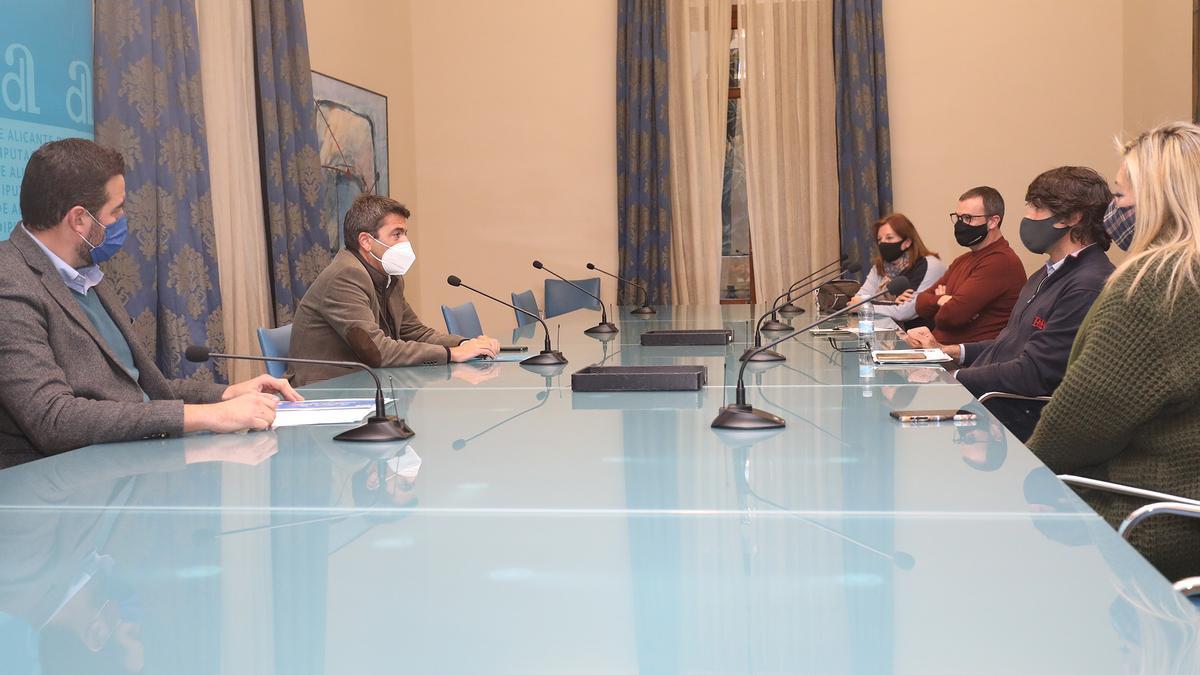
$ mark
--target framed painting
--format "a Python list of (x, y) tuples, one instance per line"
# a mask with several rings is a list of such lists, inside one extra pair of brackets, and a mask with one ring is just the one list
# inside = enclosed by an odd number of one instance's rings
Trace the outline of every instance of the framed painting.
[(325, 192), (322, 221), (336, 249), (340, 247), (342, 239), (342, 225), (346, 211), (357, 196), (366, 192), (385, 196), (389, 195), (387, 97), (381, 94), (313, 70), (313, 85), (320, 156)]

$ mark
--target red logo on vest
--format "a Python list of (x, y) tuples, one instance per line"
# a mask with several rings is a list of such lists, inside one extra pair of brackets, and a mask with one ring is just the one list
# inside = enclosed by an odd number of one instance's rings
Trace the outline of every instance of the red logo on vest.
[(1039, 316), (1035, 316), (1032, 324), (1034, 328), (1040, 330), (1045, 329), (1046, 323), (1044, 319)]

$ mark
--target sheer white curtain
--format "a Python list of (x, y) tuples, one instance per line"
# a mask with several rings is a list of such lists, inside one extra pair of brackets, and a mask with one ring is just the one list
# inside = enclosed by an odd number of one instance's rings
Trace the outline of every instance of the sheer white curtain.
[(746, 39), (742, 52), (746, 73), (742, 83), (743, 125), (746, 149), (746, 177), (756, 296), (760, 299), (773, 297), (795, 279), (839, 256), (838, 196), (834, 66), (832, 36), (833, 0), (739, 0), (739, 26), (745, 28)]
[[(226, 349), (230, 353), (259, 354), (256, 327), (270, 325), (271, 319), (265, 228), (259, 168), (250, 0), (230, 0), (223, 2), (196, 2), (200, 43), (201, 70), (208, 143), (211, 192)], [(232, 361), (227, 365), (232, 383), (265, 372), (261, 365), (243, 361)]]
[(670, 0), (668, 7), (669, 89), (668, 117), (670, 125), (672, 208), (671, 264), (674, 299), (677, 304), (714, 304), (719, 302), (721, 251), (721, 203), (727, 110), (731, 0)]

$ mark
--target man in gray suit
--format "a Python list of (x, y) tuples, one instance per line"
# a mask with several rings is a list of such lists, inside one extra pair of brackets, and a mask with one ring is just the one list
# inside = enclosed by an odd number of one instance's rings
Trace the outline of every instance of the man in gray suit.
[(126, 233), (124, 162), (120, 153), (80, 138), (46, 143), (30, 157), (22, 182), (20, 200), (23, 220), (0, 246), (0, 403), (0, 456), (6, 466), (94, 443), (165, 437), (195, 431), (229, 432), (268, 428), (274, 420), (278, 393), (291, 401), (301, 398), (287, 382), (264, 375), (234, 386), (167, 379), (133, 335), (129, 316), (97, 265), (118, 251)]

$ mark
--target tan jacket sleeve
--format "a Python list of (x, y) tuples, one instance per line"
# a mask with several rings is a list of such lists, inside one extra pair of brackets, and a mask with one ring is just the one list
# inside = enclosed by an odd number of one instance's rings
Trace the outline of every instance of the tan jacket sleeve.
[(468, 338), (437, 330), (422, 323), (409, 303), (404, 299), (397, 330), (403, 340), (420, 342), (441, 345), (445, 347), (455, 347)]
[[(342, 338), (360, 361), (372, 367), (381, 367), (446, 364), (450, 359), (445, 346), (406, 338), (424, 335), (418, 330), (400, 332), (406, 339), (395, 340), (387, 336), (379, 326), (376, 314), (373, 288), (362, 286), (352, 275), (340, 275), (331, 280), (330, 288), (321, 309), (328, 323)], [(406, 320), (411, 310), (406, 310)]]

